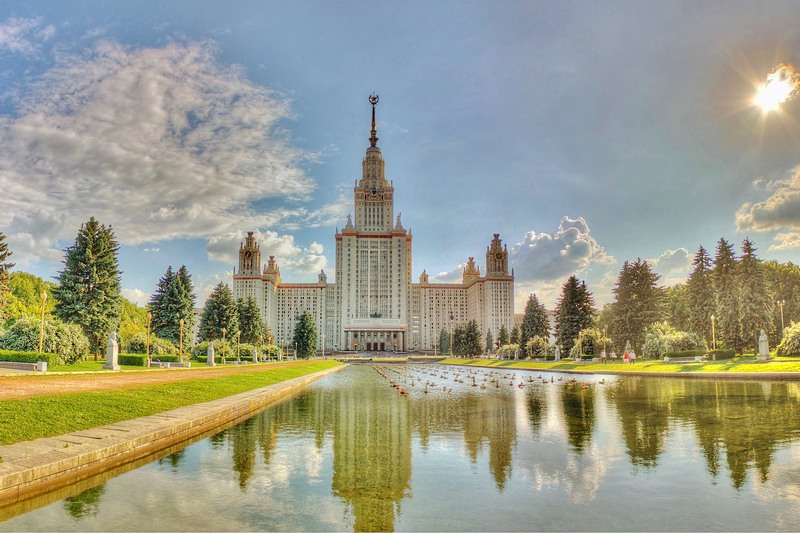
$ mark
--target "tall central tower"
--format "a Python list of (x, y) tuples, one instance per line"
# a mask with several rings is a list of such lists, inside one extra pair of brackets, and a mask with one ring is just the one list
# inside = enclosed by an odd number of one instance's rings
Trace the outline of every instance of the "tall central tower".
[(393, 226), (393, 199), (394, 187), (385, 179), (385, 164), (380, 149), (377, 145), (378, 140), (376, 126), (375, 109), (379, 99), (378, 95), (373, 95), (368, 98), (372, 106), (372, 122), (371, 135), (369, 139), (370, 145), (362, 162), (362, 178), (356, 182), (354, 189), (355, 225), (361, 232), (382, 232), (391, 231)]

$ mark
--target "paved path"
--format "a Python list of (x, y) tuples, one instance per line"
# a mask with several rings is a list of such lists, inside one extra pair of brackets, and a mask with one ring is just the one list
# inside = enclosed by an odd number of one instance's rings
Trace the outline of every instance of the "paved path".
[(285, 362), (211, 367), (188, 369), (179, 368), (171, 369), (127, 370), (116, 372), (58, 373), (14, 375), (0, 375), (0, 401), (5, 400), (64, 393), (117, 389), (174, 382), (213, 378), (245, 373), (257, 372), (302, 364), (304, 362)]

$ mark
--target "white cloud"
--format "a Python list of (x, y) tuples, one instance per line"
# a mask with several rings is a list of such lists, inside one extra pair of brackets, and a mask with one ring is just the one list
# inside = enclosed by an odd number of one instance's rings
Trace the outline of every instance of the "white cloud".
[(792, 174), (788, 179), (772, 181), (766, 184), (758, 180), (753, 184), (762, 192), (767, 192), (771, 193), (765, 200), (753, 202), (747, 202), (742, 205), (736, 214), (737, 231), (741, 232), (750, 231), (763, 232), (784, 230), (775, 237), (776, 243), (769, 249), (778, 250), (800, 247), (800, 188), (800, 165), (792, 170)]
[(450, 271), (444, 271), (431, 275), (429, 281), (432, 283), (461, 283), (463, 278), (463, 272), (466, 266), (466, 263), (461, 263)]
[[(180, 237), (206, 237), (249, 225), (253, 217), (275, 222), (291, 216), (289, 209), (276, 216), (254, 214), (253, 202), (273, 197), (304, 201), (316, 186), (300, 167), (307, 154), (291, 146), (279, 122), (291, 116), (288, 100), (247, 80), (241, 68), (217, 64), (210, 43), (172, 43), (162, 48), (130, 49), (112, 41), (102, 41), (80, 56), (60, 56), (56, 65), (28, 87), (19, 100), (17, 117), (0, 117), (0, 191), (0, 226), (10, 224), (21, 217), (44, 221), (61, 218), (59, 226), (47, 226), (47, 233), (31, 233), (50, 242), (73, 239), (81, 223), (93, 215), (104, 224), (112, 225), (121, 244), (136, 244)], [(325, 211), (304, 214), (324, 218)]]
[(675, 250), (666, 250), (662, 255), (657, 258), (647, 260), (653, 271), (661, 275), (660, 284), (670, 286), (679, 283), (685, 282), (691, 269), (693, 257), (686, 248), (679, 248)]
[(144, 247), (143, 252), (148, 253), (156, 253), (160, 252), (160, 248), (155, 247), (151, 247), (149, 248), (145, 248)]
[(550, 281), (558, 279), (563, 281), (571, 275), (579, 272), (594, 264), (610, 264), (614, 262), (614, 258), (606, 254), (604, 250), (590, 234), (589, 226), (582, 217), (574, 219), (565, 216), (561, 220), (558, 230), (551, 234), (531, 231), (526, 233), (524, 241), (513, 246), (510, 251), (510, 266), (514, 268), (516, 277), (521, 282), (537, 280)]
[[(272, 231), (254, 231), (254, 235), (260, 247), (262, 263), (266, 263), (268, 256), (275, 256), (281, 270), (282, 276), (291, 272), (304, 273), (315, 273), (327, 267), (327, 260), (324, 254), (324, 245), (313, 241), (309, 246), (304, 248), (296, 244), (292, 235), (281, 235)], [(238, 252), (240, 245), (245, 239), (246, 232), (240, 230), (212, 237), (206, 246), (209, 259), (223, 262), (234, 265), (238, 265)]]
[(43, 27), (41, 18), (29, 19), (12, 17), (0, 24), (0, 52), (6, 51), (28, 55), (34, 55), (40, 52), (41, 43), (48, 41), (55, 35), (55, 27), (51, 25)]
[(139, 289), (128, 289), (124, 288), (120, 291), (123, 297), (139, 306), (145, 306), (149, 301), (152, 295), (143, 291)]

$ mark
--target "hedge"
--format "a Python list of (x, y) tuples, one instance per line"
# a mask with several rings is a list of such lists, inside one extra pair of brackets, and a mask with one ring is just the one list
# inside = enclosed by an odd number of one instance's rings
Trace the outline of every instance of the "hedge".
[(708, 355), (714, 360), (733, 359), (736, 353), (734, 349), (717, 349), (715, 350), (709, 350)]
[[(147, 355), (137, 354), (120, 354), (117, 362), (121, 365), (134, 366), (146, 366), (147, 359)], [(179, 362), (179, 357), (175, 355), (151, 355), (151, 359), (154, 361), (167, 362)]]
[(11, 362), (16, 362), (35, 363), (39, 361), (46, 361), (50, 368), (59, 364), (59, 355), (52, 353), (43, 353), (24, 351), (0, 350), (0, 361)]
[(670, 358), (689, 357), (705, 356), (708, 352), (705, 350), (699, 349), (692, 350), (688, 350), (672, 351), (666, 353), (665, 356)]

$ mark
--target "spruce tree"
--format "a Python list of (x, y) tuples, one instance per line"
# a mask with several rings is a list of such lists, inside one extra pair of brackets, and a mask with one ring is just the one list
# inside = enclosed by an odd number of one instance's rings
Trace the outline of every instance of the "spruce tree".
[(263, 331), (263, 322), (257, 302), (254, 297), (249, 296), (245, 299), (239, 299), (237, 303), (238, 310), (239, 326), (241, 333), (241, 342), (251, 344), (259, 344)]
[(180, 299), (179, 318), (184, 320), (183, 333), (184, 343), (191, 339), (196, 319), (195, 311), (196, 301), (196, 296), (194, 292), (194, 285), (185, 265), (181, 265), (176, 274), (176, 291)]
[(546, 310), (543, 304), (541, 304), (535, 294), (531, 294), (526, 304), (523, 321), (521, 326), (520, 345), (527, 345), (527, 341), (535, 336), (541, 337), (545, 339), (549, 338), (549, 323)]
[(568, 354), (574, 345), (581, 330), (589, 327), (593, 324), (594, 306), (594, 299), (583, 281), (579, 282), (577, 277), (573, 274), (562, 287), (562, 293), (557, 303), (556, 328), (557, 344), (561, 346), (562, 353)]
[(512, 330), (509, 340), (511, 344), (519, 344), (520, 342), (520, 328), (515, 326)]
[(223, 339), (222, 329), (226, 330), (225, 337), (227, 341), (233, 338), (238, 330), (238, 310), (230, 288), (225, 284), (220, 282), (211, 293), (205, 303), (201, 319), (199, 334), (201, 340)]
[(465, 327), (464, 337), (464, 354), (471, 357), (479, 355), (483, 352), (483, 348), (482, 335), (477, 321), (473, 319), (468, 322)]
[(293, 336), (293, 345), (296, 349), (296, 355), (298, 358), (307, 359), (316, 354), (317, 344), (317, 328), (312, 314), (308, 310), (300, 316), (295, 325)]
[(148, 310), (152, 314), (151, 331), (156, 336), (174, 343), (179, 344), (179, 308), (180, 303), (177, 299), (175, 283), (177, 277), (169, 265), (166, 274), (160, 278), (148, 304)]
[(450, 348), (451, 340), (451, 334), (443, 328), (440, 330), (438, 346), (439, 354), (443, 355), (451, 352)]
[(494, 346), (493, 345), (494, 341), (491, 329), (489, 329), (488, 331), (487, 329), (486, 340), (486, 352), (487, 354), (491, 354), (494, 350)]
[(90, 343), (90, 348), (97, 360), (99, 354), (104, 350), (110, 333), (118, 328), (121, 314), (120, 277), (117, 254), (119, 249), (112, 228), (101, 224), (92, 216), (89, 221), (82, 224), (75, 241), (74, 245), (65, 250), (64, 270), (59, 273), (58, 280), (59, 284), (53, 291), (56, 302), (54, 314), (65, 321), (77, 324), (82, 328)]
[(466, 347), (465, 324), (459, 324), (454, 327), (452, 334), (452, 342), (453, 346), (452, 352), (454, 355), (463, 356), (466, 354)]
[(497, 342), (499, 348), (508, 344), (509, 344), (509, 334), (507, 329), (505, 325), (501, 325), (500, 331), (499, 332)]
[(10, 276), (10, 269), (16, 265), (8, 261), (9, 257), (14, 254), (9, 250), (8, 245), (5, 241), (6, 237), (4, 233), (0, 232), (0, 321), (4, 320), (7, 314), (6, 310), (7, 298), (11, 291), (9, 286)]
[(656, 284), (661, 277), (652, 271), (647, 261), (637, 258), (636, 262), (625, 261), (613, 291), (615, 296), (614, 309), (614, 319), (612, 330), (615, 337), (615, 344), (621, 340), (620, 346), (629, 340), (634, 351), (639, 351), (644, 341), (645, 329), (654, 323), (662, 321), (664, 316), (664, 288)]
[(666, 319), (672, 327), (679, 331), (685, 332), (690, 331), (690, 306), (688, 286), (684, 283), (679, 283), (666, 289), (665, 294), (665, 313)]
[(712, 344), (711, 317), (715, 312), (716, 306), (711, 259), (704, 247), (700, 246), (693, 260), (693, 269), (688, 278), (687, 285), (689, 304), (689, 330), (706, 340), (708, 347)]
[(755, 253), (756, 249), (747, 237), (742, 244), (742, 255), (738, 265), (737, 272), (739, 290), (740, 334), (744, 346), (751, 346), (756, 354), (758, 346), (757, 341), (761, 328), (770, 335), (772, 322), (773, 300), (767, 289), (766, 279), (763, 267)]
[(741, 331), (739, 301), (739, 292), (737, 270), (737, 260), (735, 256), (733, 246), (722, 237), (717, 245), (713, 273), (715, 300), (716, 339), (723, 342), (725, 347), (734, 349), (740, 354), (743, 348), (743, 340), (741, 336)]

